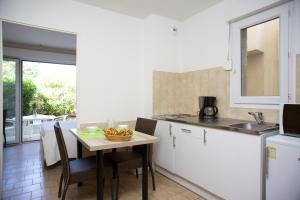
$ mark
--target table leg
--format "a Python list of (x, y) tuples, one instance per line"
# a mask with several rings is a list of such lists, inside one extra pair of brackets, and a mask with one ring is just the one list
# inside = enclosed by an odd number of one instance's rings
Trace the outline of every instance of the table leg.
[[(78, 139), (77, 142), (77, 159), (81, 159), (82, 157), (82, 145), (80, 141)], [(77, 186), (78, 184), (78, 187), (82, 186), (82, 182), (78, 182)]]
[(144, 200), (148, 200), (148, 148), (149, 148), (148, 144), (145, 144), (143, 149), (143, 158), (142, 175), (142, 199)]
[(103, 152), (102, 150), (98, 150), (96, 153), (96, 157), (97, 173), (97, 200), (102, 200), (104, 199), (103, 194), (103, 186), (104, 188), (103, 181)]

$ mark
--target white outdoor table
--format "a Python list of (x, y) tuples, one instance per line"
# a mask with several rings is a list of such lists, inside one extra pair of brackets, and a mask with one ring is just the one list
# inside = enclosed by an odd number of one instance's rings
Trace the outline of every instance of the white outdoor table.
[(53, 120), (57, 117), (53, 115), (49, 115), (37, 114), (38, 115), (33, 115), (23, 116), (23, 121), (29, 121), (40, 120), (42, 121)]
[(57, 117), (53, 115), (49, 115), (37, 114), (38, 115), (33, 115), (23, 116), (22, 120), (23, 120), (24, 123), (28, 124), (28, 122), (41, 121), (41, 122), (46, 121), (53, 120)]
[(153, 136), (149, 135), (139, 132), (137, 132), (138, 134), (133, 135), (132, 139), (129, 141), (120, 142), (116, 142), (110, 141), (105, 138), (97, 138), (87, 139), (80, 136), (79, 131), (81, 130), (75, 129), (70, 129), (70, 131), (77, 139), (77, 154), (78, 158), (82, 158), (82, 144), (90, 151), (96, 151), (97, 178), (97, 200), (103, 200), (103, 150), (117, 148), (128, 147), (138, 145), (143, 145), (144, 147), (143, 157), (142, 178), (142, 200), (148, 200), (148, 166), (147, 168), (148, 162), (148, 149), (149, 144), (155, 143), (159, 141), (158, 137)]

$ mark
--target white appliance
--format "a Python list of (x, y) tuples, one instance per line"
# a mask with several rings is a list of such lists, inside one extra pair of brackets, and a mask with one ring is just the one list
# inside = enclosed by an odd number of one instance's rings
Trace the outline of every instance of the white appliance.
[(300, 200), (300, 138), (283, 135), (277, 135), (275, 136), (268, 137), (266, 141), (267, 151), (266, 176), (266, 200)]

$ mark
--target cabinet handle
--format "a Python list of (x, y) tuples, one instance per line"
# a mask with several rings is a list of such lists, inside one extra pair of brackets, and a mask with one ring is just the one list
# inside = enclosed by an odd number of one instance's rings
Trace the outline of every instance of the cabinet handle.
[(300, 161), (300, 158), (298, 158), (298, 161)]
[(173, 136), (173, 148), (177, 147), (176, 146), (176, 138), (177, 137)]
[(206, 129), (204, 129), (203, 134), (203, 142), (205, 146), (206, 144), (206, 140), (207, 142), (206, 137)]
[(181, 131), (187, 133), (191, 133), (191, 130), (182, 128)]
[(172, 135), (172, 124), (170, 122), (169, 127), (169, 134), (171, 138)]

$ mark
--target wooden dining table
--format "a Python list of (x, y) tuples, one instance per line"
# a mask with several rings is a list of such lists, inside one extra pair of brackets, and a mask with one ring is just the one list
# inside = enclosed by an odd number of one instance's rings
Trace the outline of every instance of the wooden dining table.
[(143, 151), (142, 179), (142, 200), (148, 200), (148, 150), (150, 144), (155, 143), (159, 141), (158, 137), (153, 136), (149, 135), (139, 132), (135, 131), (130, 141), (110, 141), (103, 136), (99, 132), (97, 136), (93, 137), (92, 132), (90, 134), (86, 130), (76, 129), (70, 129), (70, 132), (76, 137), (77, 141), (77, 157), (82, 159), (82, 145), (88, 150), (96, 153), (97, 178), (97, 200), (103, 200), (104, 196), (103, 195), (103, 179), (104, 175), (103, 156), (104, 158), (103, 150), (119, 148), (135, 146), (136, 145), (144, 145)]

